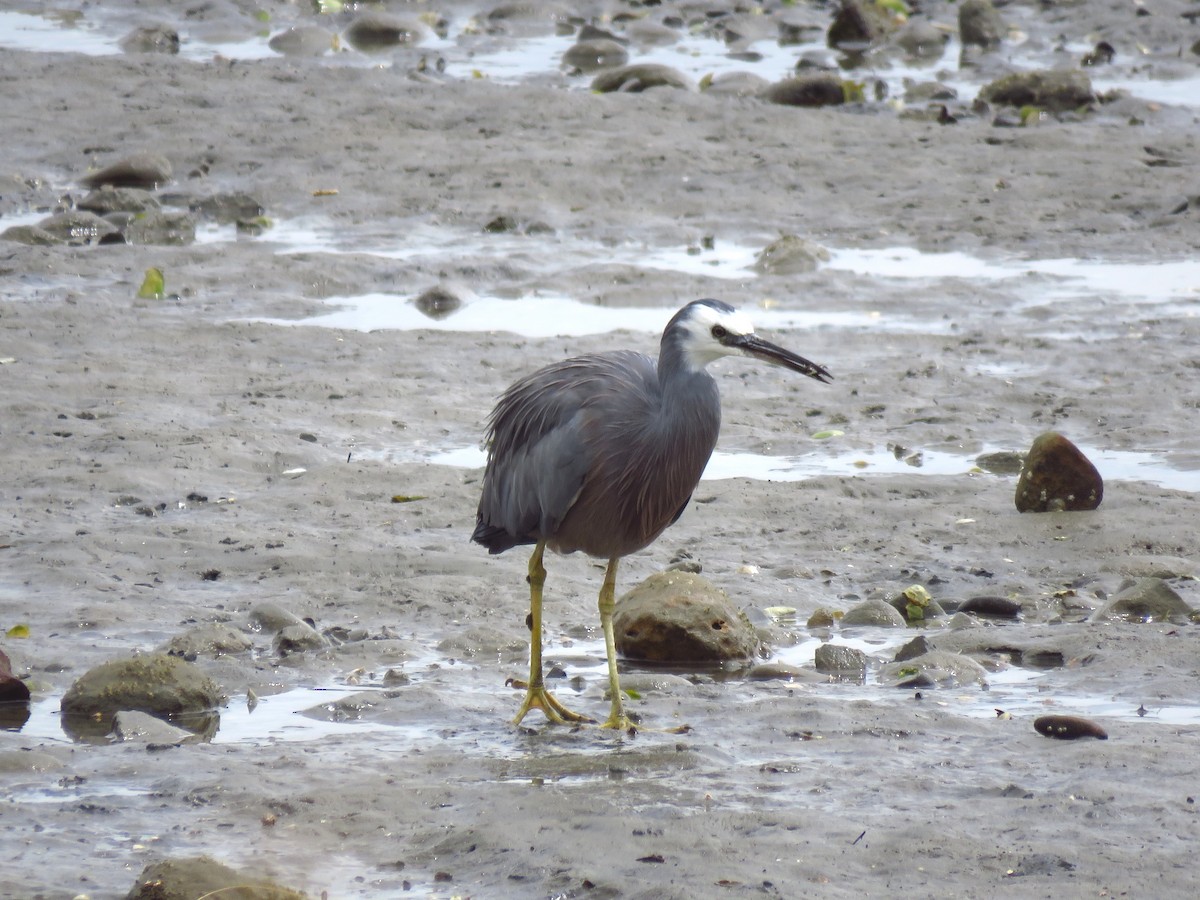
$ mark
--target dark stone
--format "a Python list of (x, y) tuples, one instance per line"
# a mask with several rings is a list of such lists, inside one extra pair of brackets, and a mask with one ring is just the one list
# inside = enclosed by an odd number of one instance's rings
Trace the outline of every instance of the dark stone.
[(746, 660), (756, 655), (761, 647), (758, 635), (745, 614), (735, 607), (724, 592), (699, 575), (674, 571), (655, 574), (624, 595), (616, 605), (614, 623), (617, 650), (627, 658), (666, 663), (711, 663)]
[(769, 102), (781, 105), (808, 107), (820, 107), (845, 103), (845, 93), (841, 79), (834, 73), (819, 73), (789, 78), (771, 85), (763, 92), (763, 98)]
[(626, 65), (629, 57), (627, 50), (620, 44), (613, 40), (604, 38), (595, 38), (587, 40), (580, 40), (564, 53), (563, 64), (584, 73), (591, 73), (596, 71)]
[(1064, 740), (1072, 740), (1082, 738), (1093, 738), (1104, 740), (1108, 738), (1107, 732), (1097, 724), (1091, 721), (1080, 717), (1057, 715), (1050, 715), (1037, 718), (1034, 722), (1034, 729), (1044, 736)]
[(244, 870), (234, 870), (206, 856), (160, 861), (147, 865), (127, 895), (125, 900), (194, 900), (201, 897), (236, 897), (242, 900), (305, 900), (306, 895), (278, 885)]
[(1069, 511), (1092, 510), (1099, 506), (1103, 497), (1103, 480), (1095, 467), (1073, 443), (1059, 433), (1046, 432), (1036, 438), (1026, 456), (1024, 465), (1018, 480), (1015, 495), (1016, 508), (1021, 512)]
[(401, 45), (418, 44), (424, 36), (424, 30), (420, 23), (382, 13), (369, 12), (358, 16), (344, 30), (343, 35), (347, 42), (356, 49), (363, 52), (369, 52), (387, 49)]
[(0, 703), (25, 703), (29, 701), (31, 696), (28, 686), (13, 674), (8, 656), (0, 649)]
[(89, 188), (98, 188), (104, 186), (141, 188), (147, 190), (154, 190), (171, 180), (172, 174), (171, 164), (165, 157), (155, 154), (135, 154), (81, 178), (80, 183)]
[(991, 104), (1019, 107), (1031, 106), (1055, 112), (1072, 110), (1092, 104), (1096, 99), (1090, 80), (1085, 73), (1073, 70), (1039, 70), (1027, 72), (1018, 72), (1000, 78), (984, 86), (979, 93), (979, 99)]
[(435, 286), (421, 293), (414, 301), (414, 305), (424, 314), (433, 320), (441, 320), (458, 310), (463, 304), (463, 299), (455, 292), (443, 286)]
[(894, 657), (894, 662), (901, 662), (922, 656), (934, 649), (933, 646), (926, 637), (922, 635), (914, 638), (899, 648)]
[(990, 0), (964, 0), (958, 10), (958, 21), (961, 41), (964, 46), (976, 46), (988, 49), (994, 49), (1002, 43), (1007, 30), (1003, 21)]
[(968, 599), (961, 604), (958, 611), (965, 613), (971, 613), (980, 616), (995, 618), (1014, 619), (1018, 618), (1023, 610), (1021, 604), (1003, 597), (995, 596), (977, 596)]

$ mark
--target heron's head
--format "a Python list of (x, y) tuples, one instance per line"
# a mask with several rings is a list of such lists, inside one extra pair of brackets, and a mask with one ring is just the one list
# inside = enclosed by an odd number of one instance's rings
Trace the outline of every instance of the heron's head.
[(690, 303), (675, 314), (663, 332), (663, 351), (670, 346), (690, 371), (698, 371), (716, 359), (730, 355), (743, 355), (798, 372), (826, 383), (833, 377), (823, 367), (757, 336), (748, 316), (724, 302), (712, 299), (702, 299)]

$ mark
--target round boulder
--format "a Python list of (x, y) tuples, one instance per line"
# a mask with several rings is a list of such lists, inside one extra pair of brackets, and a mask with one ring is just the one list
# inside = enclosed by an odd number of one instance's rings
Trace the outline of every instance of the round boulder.
[(614, 627), (617, 649), (625, 658), (664, 663), (714, 663), (746, 660), (756, 655), (760, 645), (758, 635), (746, 616), (733, 605), (726, 593), (701, 576), (691, 573), (671, 571), (655, 574), (624, 595), (617, 604), (614, 615)]
[(211, 711), (224, 700), (218, 685), (197, 666), (178, 657), (157, 653), (151, 653), (127, 659), (109, 661), (90, 670), (77, 680), (62, 698), (61, 707), (63, 715), (95, 717), (107, 720), (120, 710), (136, 710), (159, 716), (172, 716)]

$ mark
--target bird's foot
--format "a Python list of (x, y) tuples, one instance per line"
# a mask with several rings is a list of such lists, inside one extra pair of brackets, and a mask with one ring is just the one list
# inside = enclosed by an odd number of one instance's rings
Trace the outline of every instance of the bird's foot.
[(541, 710), (549, 721), (556, 724), (570, 724), (595, 723), (594, 719), (570, 710), (566, 707), (542, 684), (530, 685), (516, 679), (509, 679), (506, 684), (514, 687), (526, 689), (526, 696), (513, 722), (514, 725), (519, 724), (528, 713), (535, 708)]
[(670, 734), (685, 734), (691, 732), (691, 726), (686, 724), (668, 728), (646, 728), (622, 712), (611, 716), (598, 727), (609, 729), (619, 730), (631, 736), (644, 731), (653, 733)]

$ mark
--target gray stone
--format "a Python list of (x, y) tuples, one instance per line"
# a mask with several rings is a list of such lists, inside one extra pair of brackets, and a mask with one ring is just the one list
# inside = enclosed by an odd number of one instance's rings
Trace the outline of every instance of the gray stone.
[(978, 46), (987, 49), (998, 47), (1004, 39), (1007, 29), (1002, 19), (990, 0), (964, 0), (958, 11), (958, 21), (961, 41), (964, 46)]
[(1192, 615), (1194, 609), (1160, 578), (1141, 578), (1127, 584), (1102, 607), (1090, 616), (1091, 621), (1100, 621), (1116, 619), (1135, 623), (1158, 622), (1187, 622)]
[(617, 650), (627, 658), (659, 662), (686, 663), (711, 663), (748, 659), (757, 654), (761, 643), (757, 633), (745, 615), (733, 605), (726, 594), (701, 576), (683, 572), (672, 571), (655, 574), (624, 595), (616, 605), (614, 626)]
[(276, 633), (273, 643), (273, 648), (276, 653), (282, 656), (312, 650), (321, 649), (327, 646), (325, 638), (307, 623), (301, 623), (284, 627)]
[(106, 185), (117, 187), (129, 187), (153, 190), (170, 181), (173, 171), (171, 164), (166, 158), (157, 154), (142, 153), (129, 156), (84, 177), (79, 180), (85, 187), (96, 188)]
[(61, 701), (61, 709), (64, 716), (93, 719), (106, 724), (118, 711), (135, 710), (159, 716), (173, 716), (211, 712), (225, 700), (218, 685), (197, 666), (178, 657), (157, 653), (150, 653), (126, 659), (109, 661), (91, 669), (74, 682)]
[(885, 665), (880, 672), (880, 680), (901, 687), (950, 687), (986, 683), (986, 672), (981, 665), (968, 657), (953, 652), (933, 650), (923, 655)]
[(147, 713), (134, 710), (123, 710), (117, 712), (113, 718), (112, 733), (114, 739), (120, 742), (137, 742), (162, 746), (178, 745), (190, 740), (196, 740), (196, 735), (192, 732), (175, 726)]
[(212, 656), (235, 654), (245, 652), (252, 648), (252, 643), (244, 634), (228, 625), (220, 623), (212, 623), (194, 627), (172, 638), (161, 650), (175, 656), (192, 657), (203, 655)]
[(761, 274), (786, 275), (814, 272), (821, 263), (829, 261), (831, 257), (829, 251), (824, 247), (814, 242), (794, 234), (786, 234), (769, 244), (757, 254), (753, 268)]
[(604, 69), (613, 68), (625, 65), (629, 58), (627, 50), (614, 40), (603, 38), (579, 40), (563, 54), (563, 65), (585, 73), (591, 73)]
[(841, 627), (865, 626), (870, 627), (903, 627), (907, 624), (904, 616), (888, 603), (879, 599), (870, 599), (848, 610), (841, 620)]
[(848, 646), (831, 644), (826, 643), (818, 647), (815, 653), (815, 666), (818, 671), (828, 673), (855, 674), (860, 676), (864, 673), (868, 659), (867, 655), (860, 650)]
[(592, 90), (600, 93), (617, 92), (641, 92), (652, 88), (667, 87), (688, 90), (694, 89), (694, 85), (689, 78), (677, 70), (667, 66), (656, 64), (633, 64), (605, 71), (596, 76), (591, 85)]
[(189, 213), (176, 211), (151, 210), (134, 216), (125, 228), (125, 236), (130, 244), (161, 246), (186, 246), (195, 242), (195, 221)]

